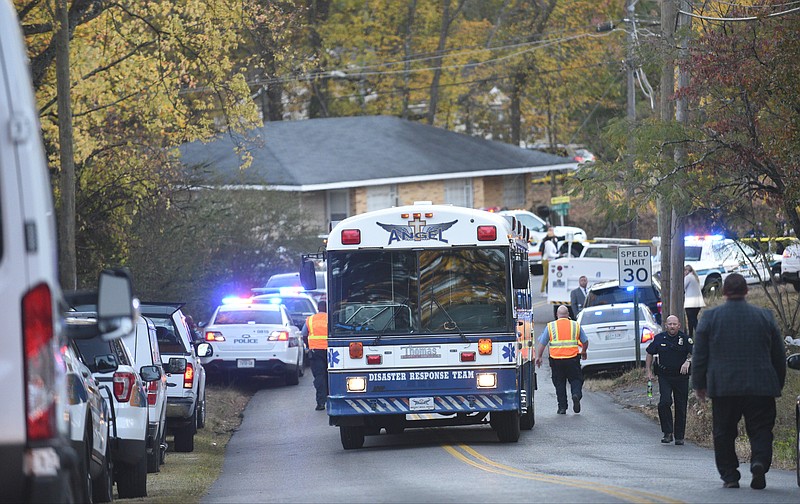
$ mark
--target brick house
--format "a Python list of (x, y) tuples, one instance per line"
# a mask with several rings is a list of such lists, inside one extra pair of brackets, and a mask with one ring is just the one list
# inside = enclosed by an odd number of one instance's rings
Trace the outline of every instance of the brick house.
[[(196, 142), (183, 145), (180, 149), (182, 163), (200, 168), (209, 184), (232, 189), (295, 191), (303, 208), (326, 223), (367, 211), (411, 203), (422, 200), (478, 208), (485, 207), (532, 208), (550, 201), (539, 201), (531, 181), (552, 170), (576, 170), (577, 164), (571, 159), (470, 136), (390, 116), (361, 116), (293, 121), (270, 122), (248, 133), (247, 138), (237, 138), (227, 135), (208, 143)], [(241, 168), (245, 156), (252, 161), (247, 168)]]

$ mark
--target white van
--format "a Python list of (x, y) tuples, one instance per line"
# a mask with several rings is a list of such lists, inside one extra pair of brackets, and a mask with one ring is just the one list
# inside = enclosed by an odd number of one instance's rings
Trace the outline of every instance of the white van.
[[(16, 13), (10, 0), (0, 0), (0, 296), (6, 308), (0, 312), (0, 381), (3, 385), (0, 420), (0, 500), (11, 502), (51, 501), (72, 502), (84, 494), (80, 487), (89, 478), (81, 473), (78, 456), (69, 443), (68, 404), (64, 362), (59, 351), (64, 339), (61, 309), (64, 303), (59, 281), (56, 234), (52, 193), (23, 40)], [(101, 323), (111, 337), (119, 337), (133, 327), (133, 310), (129, 278), (112, 275), (101, 278), (98, 309)]]

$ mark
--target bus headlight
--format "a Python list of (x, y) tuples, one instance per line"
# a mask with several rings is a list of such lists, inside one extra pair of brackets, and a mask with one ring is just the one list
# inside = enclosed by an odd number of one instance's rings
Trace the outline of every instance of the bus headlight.
[(477, 381), (477, 388), (495, 388), (497, 384), (497, 380), (496, 373), (479, 373), (476, 375)]
[(347, 377), (346, 382), (347, 392), (366, 392), (366, 387), (367, 381), (365, 377), (361, 376), (350, 376), (352, 377)]

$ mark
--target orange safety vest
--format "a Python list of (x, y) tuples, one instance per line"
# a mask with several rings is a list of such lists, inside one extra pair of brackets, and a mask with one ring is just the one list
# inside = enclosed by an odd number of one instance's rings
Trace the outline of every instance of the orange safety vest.
[(327, 313), (325, 312), (320, 312), (308, 317), (306, 322), (308, 330), (308, 341), (309, 349), (315, 350), (323, 350), (327, 349), (328, 322)]
[(581, 344), (579, 340), (580, 334), (580, 328), (578, 323), (567, 318), (560, 318), (547, 324), (550, 348), (549, 354), (552, 359), (567, 359), (577, 357)]

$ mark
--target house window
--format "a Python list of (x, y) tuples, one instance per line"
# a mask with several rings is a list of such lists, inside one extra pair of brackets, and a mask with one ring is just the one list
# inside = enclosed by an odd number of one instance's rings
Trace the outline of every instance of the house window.
[(395, 185), (384, 185), (378, 186), (367, 187), (366, 191), (367, 199), (367, 211), (379, 210), (381, 209), (390, 208), (398, 205), (397, 186)]
[(445, 204), (449, 204), (471, 208), (473, 207), (473, 198), (472, 179), (453, 179), (445, 181), (444, 194)]
[(510, 208), (521, 208), (525, 207), (525, 186), (525, 175), (521, 174), (509, 175), (503, 177), (503, 206)]
[(349, 216), (349, 190), (332, 190), (328, 192), (328, 217), (330, 222), (341, 221)]

